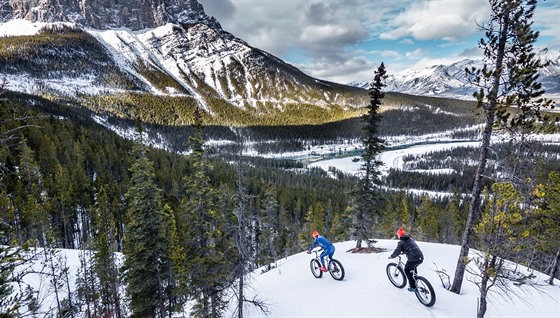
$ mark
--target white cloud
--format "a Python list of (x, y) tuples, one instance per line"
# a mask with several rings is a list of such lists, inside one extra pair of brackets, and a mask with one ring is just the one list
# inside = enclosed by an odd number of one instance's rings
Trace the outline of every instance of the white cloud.
[(348, 59), (337, 63), (326, 59), (321, 59), (309, 64), (301, 65), (295, 65), (307, 74), (314, 77), (330, 81), (341, 83), (349, 83), (355, 81), (363, 81), (372, 79), (374, 70), (377, 68), (377, 65), (364, 57), (361, 56)]
[(426, 50), (421, 48), (413, 51), (407, 52), (405, 55), (406, 58), (410, 59), (414, 59), (418, 58), (422, 56), (426, 53)]
[(407, 10), (397, 15), (392, 21), (392, 29), (382, 34), (380, 38), (391, 40), (398, 39), (403, 37), (410, 36), (418, 40), (444, 39), (449, 40), (454, 40), (462, 36), (477, 32), (476, 22), (480, 23), (486, 20), (489, 15), (489, 5), (487, 0), (453, 1), (419, 1), (410, 6)]
[(378, 55), (384, 57), (395, 58), (399, 58), (403, 56), (399, 53), (399, 52), (391, 50), (375, 50), (368, 53), (371, 53), (369, 54)]
[(544, 45), (552, 49), (560, 50), (560, 1), (556, 1), (556, 6), (545, 6), (546, 2), (544, 3), (539, 3), (535, 12), (535, 29), (539, 29), (541, 38), (545, 36), (550, 37), (551, 40)]
[[(424, 41), (443, 40), (454, 46), (444, 49), (451, 55), (448, 59), (453, 61), (477, 52), (468, 48), (475, 48), (477, 39), (485, 36), (476, 25), (488, 20), (490, 13), (489, 0), (399, 0), (395, 1), (355, 0), (199, 0), (208, 14), (216, 17), (225, 30), (255, 46), (282, 58), (290, 53), (289, 63), (298, 66), (309, 75), (323, 79), (342, 82), (371, 79), (374, 66), (384, 61), (389, 72), (409, 69), (416, 60), (417, 65), (443, 61), (429, 56), (436, 53), (443, 54), (442, 46), (432, 47)], [(535, 16), (535, 25), (541, 32), (541, 37), (546, 36), (547, 43), (539, 44), (554, 49), (560, 46), (560, 11), (558, 0), (539, 2)], [(302, 52), (302, 58), (298, 59), (295, 52)], [(302, 65), (303, 60), (310, 60), (310, 64)]]

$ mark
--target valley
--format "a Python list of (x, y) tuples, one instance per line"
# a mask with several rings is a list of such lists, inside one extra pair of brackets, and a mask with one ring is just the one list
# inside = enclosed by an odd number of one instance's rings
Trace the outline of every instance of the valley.
[[(231, 294), (244, 294), (249, 273), (270, 271), (283, 259), (298, 255), (308, 247), (315, 229), (334, 242), (356, 245), (352, 252), (370, 253), (377, 238), (390, 238), (400, 226), (424, 244), (439, 243), (449, 246), (462, 244), (482, 251), (469, 260), (467, 253), (458, 259), (487, 282), (503, 274), (524, 285), (533, 273), (505, 272), (500, 265), (506, 260), (557, 278), (560, 250), (557, 240), (559, 225), (560, 113), (555, 100), (539, 99), (560, 93), (560, 51), (541, 49), (533, 53), (532, 12), (536, 1), (513, 1), (504, 14), (515, 13), (516, 24), (507, 24), (499, 51), (493, 37), (475, 52), (474, 45), (450, 59), (448, 44), (464, 45), (447, 37), (436, 40), (400, 33), (408, 28), (366, 30), (369, 19), (333, 24), (340, 12), (360, 6), (375, 7), (375, 15), (390, 27), (401, 2), (302, 1), (281, 2), (285, 7), (300, 3), (306, 27), (284, 54), (307, 57), (303, 64), (290, 63), (229, 32), (195, 0), (32, 0), (0, 0), (0, 231), (0, 311), (7, 307), (11, 318), (23, 311), (32, 317), (222, 317), (232, 301)], [(419, 43), (438, 51), (440, 64), (388, 74), (383, 57), (418, 67), (432, 51), (415, 46)], [(351, 85), (310, 76), (313, 67), (320, 74), (343, 78), (366, 74), (374, 80)], [(282, 46), (288, 40), (255, 23), (246, 29)], [(383, 38), (384, 45), (397, 44), (400, 52), (357, 47)], [(485, 13), (468, 1), (460, 1), (461, 11)], [(225, 1), (223, 11), (246, 1)], [(435, 1), (412, 1), (410, 7), (431, 4)], [(69, 262), (75, 267), (76, 279), (69, 279)], [(499, 265), (488, 269), (489, 257)], [(389, 11), (377, 11), (377, 6), (388, 6)], [(256, 1), (254, 7), (273, 2)], [(359, 170), (366, 161), (368, 173)], [(481, 300), (488, 290), (480, 288)]]

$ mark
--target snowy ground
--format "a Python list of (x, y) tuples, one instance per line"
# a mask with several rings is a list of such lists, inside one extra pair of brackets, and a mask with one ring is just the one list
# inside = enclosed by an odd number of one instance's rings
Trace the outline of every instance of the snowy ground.
[[(344, 281), (336, 281), (326, 274), (318, 280), (310, 273), (309, 263), (312, 256), (302, 252), (277, 261), (275, 268), (265, 273), (260, 269), (256, 270), (249, 280), (250, 286), (246, 291), (249, 297), (255, 295), (268, 305), (269, 317), (430, 317), (475, 317), (479, 292), (475, 284), (471, 282), (472, 278), (467, 272), (460, 296), (444, 289), (436, 270), (445, 270), (449, 275), (453, 276), (460, 246), (418, 242), (425, 256), (425, 261), (419, 268), (419, 274), (427, 278), (432, 284), (435, 290), (437, 300), (433, 307), (428, 308), (419, 303), (414, 294), (406, 290), (393, 287), (386, 277), (385, 268), (388, 263), (394, 261), (386, 259), (397, 245), (397, 240), (379, 239), (375, 246), (386, 249), (386, 252), (370, 254), (354, 254), (347, 251), (356, 245), (354, 241), (335, 243), (336, 249), (335, 256), (344, 266), (346, 274)], [(522, 298), (512, 298), (494, 291), (490, 293), (488, 310), (485, 317), (560, 317), (560, 281), (556, 280), (554, 287), (545, 283), (546, 276), (537, 272), (535, 282), (539, 283), (539, 291), (529, 288), (523, 291), (518, 287), (512, 286), (513, 290), (520, 294)], [(56, 302), (47, 275), (32, 274), (25, 277), (26, 281), (38, 292), (42, 313), (49, 313), (56, 309)], [(80, 262), (80, 252), (75, 250), (61, 250), (60, 257), (69, 270), (70, 291), (75, 292), (74, 285)], [(267, 317), (263, 313), (250, 306), (245, 309), (245, 317)], [(236, 304), (232, 301), (225, 317), (231, 317)], [(66, 298), (68, 288), (64, 287), (60, 289), (60, 299)], [(34, 268), (38, 270), (49, 262), (36, 262)], [(76, 318), (85, 317), (85, 313), (80, 313)], [(523, 273), (527, 273), (526, 268), (520, 267)], [(471, 257), (476, 252), (471, 250)]]
[[(262, 300), (269, 304), (270, 317), (472, 317), (476, 316), (478, 292), (476, 285), (468, 281), (464, 281), (461, 295), (454, 294), (444, 289), (435, 269), (443, 269), (453, 276), (460, 246), (418, 242), (427, 260), (419, 267), (419, 273), (431, 282), (435, 290), (437, 298), (435, 305), (429, 309), (418, 302), (414, 294), (404, 289), (398, 289), (392, 286), (385, 273), (385, 267), (391, 260), (386, 259), (397, 245), (397, 240), (380, 240), (375, 246), (385, 248), (388, 252), (373, 254), (353, 254), (346, 251), (355, 246), (355, 241), (334, 244), (336, 248), (335, 258), (341, 261), (347, 273), (344, 281), (335, 281), (328, 274), (317, 280), (311, 273), (309, 266), (311, 256), (305, 253), (300, 253), (279, 261), (276, 268), (263, 274), (257, 274), (253, 277), (251, 294), (256, 294)], [(491, 293), (489, 307), (485, 317), (560, 317), (560, 293), (559, 280), (555, 281), (556, 286), (544, 285), (545, 276), (537, 272), (537, 280), (542, 286), (541, 293), (531, 289), (522, 295), (523, 299), (514, 298), (508, 301), (507, 296)], [(247, 308), (246, 317), (265, 317), (265, 315), (252, 308)]]

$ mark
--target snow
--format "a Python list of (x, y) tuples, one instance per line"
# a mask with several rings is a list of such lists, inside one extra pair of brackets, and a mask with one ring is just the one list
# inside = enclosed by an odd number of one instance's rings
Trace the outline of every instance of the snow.
[[(480, 145), (480, 141), (450, 140), (452, 139), (441, 138), (446, 134), (437, 134), (433, 135), (426, 135), (414, 137), (401, 138), (398, 136), (392, 137), (388, 139), (390, 145), (394, 147), (401, 147), (400, 149), (390, 150), (385, 150), (376, 158), (384, 164), (378, 169), (382, 175), (387, 175), (390, 169), (401, 170), (405, 170), (403, 158), (409, 155), (420, 155), (428, 153), (449, 150), (458, 147), (470, 147), (474, 149), (479, 149)], [(356, 175), (360, 172), (361, 161), (355, 162), (352, 160), (360, 156), (353, 156), (351, 157), (346, 157), (323, 160), (317, 160), (308, 164), (307, 167), (319, 167), (328, 172), (328, 167), (333, 167), (347, 174)], [(560, 144), (560, 134), (540, 134), (530, 136), (531, 140), (538, 141), (543, 143), (556, 144)], [(429, 170), (422, 171), (428, 173), (451, 173), (451, 169), (433, 169)], [(492, 138), (492, 142), (502, 142), (508, 139), (501, 135), (495, 134)], [(426, 144), (416, 145), (413, 143), (419, 143), (421, 142), (430, 142)], [(354, 144), (355, 148), (360, 148), (362, 144)], [(332, 149), (332, 146), (325, 146), (324, 149)], [(334, 150), (330, 153), (337, 153)], [(415, 171), (423, 172), (419, 170), (410, 170)], [(296, 156), (295, 153), (290, 155)]]
[[(383, 166), (379, 169), (382, 175), (387, 175), (389, 170), (389, 169), (404, 170), (403, 158), (409, 155), (418, 155), (433, 152), (447, 150), (456, 147), (479, 147), (480, 143), (478, 142), (442, 142), (444, 143), (421, 145), (417, 145), (400, 149), (384, 151), (378, 156), (378, 160), (383, 161)], [(309, 164), (308, 167), (318, 167), (327, 171), (329, 167), (334, 167), (339, 170), (348, 174), (357, 175), (359, 171), (362, 161), (353, 162), (354, 157), (346, 157), (344, 158), (340, 158), (317, 161)], [(430, 170), (426, 172), (433, 173), (439, 172), (444, 173), (450, 173), (449, 169), (442, 169), (438, 170)]]
[(66, 23), (60, 22), (54, 23), (32, 22), (27, 20), (21, 19), (14, 19), (4, 23), (0, 23), (0, 37), (13, 36), (29, 36), (37, 34), (42, 28), (48, 25), (58, 24), (63, 25), (73, 25), (70, 23)]
[[(413, 294), (406, 290), (393, 287), (386, 276), (385, 267), (390, 262), (387, 258), (397, 244), (397, 240), (378, 240), (375, 246), (387, 249), (387, 252), (368, 254), (351, 253), (346, 251), (356, 246), (354, 241), (335, 243), (336, 251), (334, 257), (344, 265), (346, 275), (344, 281), (334, 281), (327, 272), (319, 280), (310, 273), (309, 263), (312, 256), (302, 253), (290, 256), (277, 262), (277, 267), (263, 274), (256, 272), (251, 283), (252, 288), (247, 296), (258, 295), (259, 299), (269, 304), (270, 317), (476, 317), (478, 289), (474, 283), (464, 280), (460, 296), (444, 289), (436, 270), (444, 270), (453, 277), (460, 246), (418, 242), (426, 258), (423, 264), (418, 267), (419, 273), (430, 281), (436, 293), (436, 304), (429, 308), (422, 305)], [(560, 287), (544, 285), (545, 275), (536, 272), (539, 284), (543, 285), (541, 292), (531, 289), (521, 295), (524, 299), (507, 299), (507, 295), (499, 295), (491, 292), (486, 317), (560, 317)], [(245, 317), (267, 317), (254, 308), (246, 308)], [(476, 252), (471, 250), (471, 257)], [(466, 273), (467, 279), (472, 278)], [(515, 289), (520, 287), (511, 286)]]
[[(268, 317), (456, 317), (475, 317), (479, 293), (477, 287), (472, 281), (473, 277), (467, 272), (460, 295), (449, 292), (444, 288), (436, 270), (443, 270), (452, 277), (461, 246), (422, 242), (417, 242), (424, 254), (426, 260), (418, 268), (419, 274), (430, 281), (436, 293), (436, 304), (429, 308), (420, 304), (413, 293), (393, 287), (386, 277), (385, 268), (388, 263), (394, 261), (386, 259), (397, 245), (397, 240), (379, 239), (374, 246), (387, 250), (381, 253), (363, 254), (346, 252), (355, 246), (355, 241), (335, 242), (336, 251), (334, 257), (342, 263), (345, 269), (345, 277), (343, 281), (334, 281), (327, 272), (319, 280), (310, 273), (309, 262), (313, 256), (302, 252), (277, 261), (274, 268), (268, 272), (258, 269), (252, 273), (246, 293), (247, 298), (254, 296), (268, 305), (270, 313)], [(529, 288), (522, 292), (519, 286), (512, 286), (513, 290), (519, 293), (523, 298), (509, 298), (495, 290), (491, 290), (488, 301), (488, 310), (485, 317), (560, 317), (560, 281), (554, 280), (554, 287), (546, 284), (547, 275), (535, 272), (538, 289)], [(24, 278), (39, 292), (41, 311), (50, 312), (56, 309), (56, 302), (46, 275), (31, 274)], [(70, 290), (75, 291), (74, 285), (77, 271), (80, 265), (80, 250), (60, 250), (59, 258), (69, 269)], [(267, 317), (254, 307), (246, 306), (244, 317)], [(233, 299), (224, 317), (231, 317), (237, 303)], [(67, 292), (66, 288), (61, 288), (61, 299), (66, 298)], [(42, 265), (36, 261), (33, 268), (38, 271)], [(470, 257), (475, 256), (478, 252), (471, 249)], [(523, 273), (528, 273), (526, 267), (519, 267)], [(86, 313), (82, 313), (76, 317), (84, 317)]]

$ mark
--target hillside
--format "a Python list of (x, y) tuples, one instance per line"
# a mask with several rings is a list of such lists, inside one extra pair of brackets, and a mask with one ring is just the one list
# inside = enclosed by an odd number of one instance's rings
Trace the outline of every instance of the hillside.
[[(419, 266), (419, 272), (431, 282), (436, 294), (436, 304), (429, 308), (422, 306), (413, 294), (403, 289), (397, 289), (390, 284), (385, 273), (385, 267), (391, 261), (386, 258), (396, 246), (397, 240), (380, 239), (376, 245), (387, 252), (368, 254), (355, 254), (346, 252), (356, 245), (354, 241), (335, 243), (336, 249), (335, 258), (341, 261), (345, 269), (346, 275), (344, 281), (336, 281), (327, 274), (319, 279), (312, 276), (309, 267), (310, 255), (300, 253), (278, 260), (270, 271), (256, 270), (252, 273), (246, 292), (249, 298), (255, 296), (261, 301), (267, 304), (268, 316), (248, 305), (245, 310), (245, 317), (431, 317), (436, 318), (476, 316), (477, 299), (479, 295), (476, 285), (470, 280), (473, 276), (468, 274), (460, 295), (454, 294), (445, 289), (436, 271), (444, 270), (452, 276), (460, 246), (418, 242), (426, 258), (425, 262)], [(555, 280), (555, 286), (548, 285), (544, 282), (546, 276), (537, 272), (532, 272), (537, 276), (532, 282), (537, 284), (537, 289), (526, 285), (518, 286), (510, 285), (512, 289), (510, 295), (496, 289), (490, 293), (489, 306), (486, 317), (560, 317), (560, 281)], [(39, 296), (43, 296), (39, 313), (48, 311), (57, 307), (53, 294), (49, 294), (50, 287), (44, 276), (36, 274), (26, 276), (26, 281), (39, 291)], [(75, 250), (60, 250), (59, 258), (69, 269), (69, 279), (73, 290), (80, 263), (85, 254)], [(226, 317), (232, 316), (236, 303), (231, 299)], [(525, 274), (529, 272), (525, 267), (519, 265), (516, 269)], [(60, 298), (67, 298), (67, 290), (61, 290)], [(41, 265), (36, 262), (35, 269), (40, 271)], [(75, 317), (85, 317), (83, 310)], [(471, 251), (471, 257), (475, 257), (476, 251)]]
[[(136, 31), (126, 29), (94, 29), (66, 22), (31, 22), (23, 20), (10, 20), (0, 25), (0, 78), (6, 78), (10, 90), (54, 98), (75, 100), (98, 112), (109, 112), (122, 117), (133, 117), (140, 114), (152, 123), (188, 125), (195, 105), (204, 110), (208, 122), (223, 125), (270, 124), (274, 122), (292, 124), (311, 124), (341, 120), (359, 115), (361, 107), (367, 103), (367, 91), (357, 88), (315, 79), (268, 53), (253, 47), (220, 28), (218, 24), (203, 18), (166, 24)], [(201, 17), (206, 17), (203, 11), (198, 11)]]
[[(336, 244), (335, 258), (341, 261), (346, 271), (346, 278), (340, 282), (331, 278), (328, 274), (319, 279), (312, 276), (309, 267), (310, 255), (299, 253), (278, 261), (275, 268), (265, 273), (255, 272), (249, 293), (270, 304), (270, 317), (442, 317), (476, 317), (477, 299), (479, 295), (476, 285), (468, 280), (473, 277), (468, 275), (460, 295), (453, 294), (444, 289), (436, 270), (445, 270), (448, 274), (453, 275), (460, 246), (418, 242), (426, 258), (425, 262), (419, 267), (419, 272), (431, 282), (435, 290), (437, 299), (434, 307), (428, 308), (419, 303), (414, 295), (406, 290), (393, 287), (387, 278), (385, 268), (388, 263), (394, 261), (386, 258), (396, 246), (397, 240), (379, 240), (375, 247), (385, 248), (388, 252), (369, 254), (355, 254), (346, 252), (356, 244), (352, 241)], [(527, 286), (512, 286), (512, 292), (518, 293), (521, 298), (499, 292), (493, 292), (486, 317), (554, 317), (560, 315), (560, 288), (556, 286), (545, 286), (543, 280), (547, 277), (537, 272), (538, 291)], [(247, 315), (251, 317), (267, 317), (253, 308), (248, 310)], [(520, 272), (527, 273), (526, 267), (519, 267)], [(475, 251), (471, 251), (471, 257), (475, 256)]]

